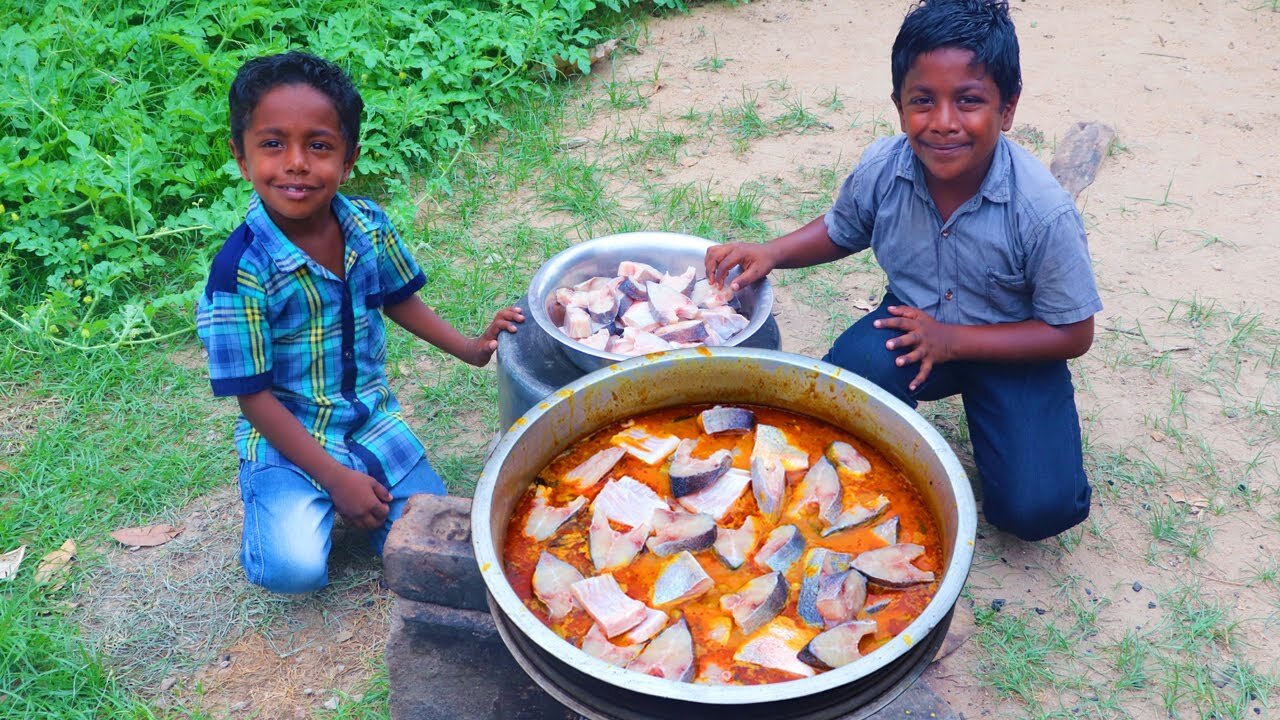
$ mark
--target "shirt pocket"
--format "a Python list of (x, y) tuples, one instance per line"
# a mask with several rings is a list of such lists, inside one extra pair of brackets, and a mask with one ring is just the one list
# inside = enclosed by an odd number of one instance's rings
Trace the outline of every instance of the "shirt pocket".
[(1015, 322), (1032, 318), (1029, 284), (1025, 276), (1020, 274), (1010, 275), (997, 272), (992, 268), (987, 268), (986, 276), (986, 290), (987, 300), (991, 309), (997, 315), (994, 322)]

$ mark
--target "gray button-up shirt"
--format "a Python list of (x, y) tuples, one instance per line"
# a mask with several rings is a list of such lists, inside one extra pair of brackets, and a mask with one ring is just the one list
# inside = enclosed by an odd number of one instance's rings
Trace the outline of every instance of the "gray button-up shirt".
[(924, 171), (903, 134), (872, 143), (845, 182), (824, 221), (833, 243), (856, 252), (870, 247), (889, 280), (889, 290), (905, 303), (919, 308), (941, 322), (969, 325), (995, 324), (1037, 318), (1054, 326), (1082, 321), (1102, 309), (1091, 266), (1083, 223), (1071, 198), (1039, 160), (1001, 135), (991, 167), (979, 191), (944, 223), (925, 185)]

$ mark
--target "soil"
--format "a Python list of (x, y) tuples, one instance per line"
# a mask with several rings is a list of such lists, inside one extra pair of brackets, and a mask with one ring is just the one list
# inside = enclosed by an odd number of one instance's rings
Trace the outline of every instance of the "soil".
[[(1024, 717), (1027, 706), (994, 690), (988, 657), (973, 639), (975, 609), (1045, 618), (1064, 628), (1090, 615), (1091, 631), (1074, 635), (1078, 659), (1054, 670), (1090, 684), (1089, 653), (1103, 653), (1129, 633), (1152, 633), (1177, 621), (1165, 609), (1179, 590), (1193, 587), (1202, 601), (1227, 610), (1239, 638), (1268, 637), (1278, 600), (1275, 584), (1255, 581), (1279, 553), (1276, 438), (1280, 433), (1274, 267), (1280, 267), (1280, 245), (1268, 242), (1265, 230), (1280, 226), (1280, 147), (1272, 133), (1280, 124), (1280, 14), (1260, 0), (1209, 2), (1134, 0), (1122, 3), (1064, 3), (1033, 0), (1012, 3), (1020, 40), (1024, 86), (1012, 135), (1049, 164), (1056, 143), (1076, 121), (1101, 121), (1116, 130), (1117, 142), (1080, 198), (1103, 302), (1093, 350), (1073, 366), (1096, 490), (1089, 523), (1057, 541), (1023, 543), (983, 525), (971, 575), (943, 656), (925, 676), (932, 687), (965, 717)], [(774, 188), (812, 184), (813, 174), (827, 168), (846, 174), (871, 138), (898, 131), (890, 96), (889, 49), (908, 2), (857, 3), (840, 0), (764, 0), (737, 7), (714, 4), (652, 23), (636, 50), (597, 64), (586, 84), (634, 80), (643, 86), (643, 107), (595, 112), (584, 126), (564, 129), (593, 143), (575, 152), (608, 153), (611, 139), (635, 126), (681, 128), (676, 117), (690, 108), (716, 112), (753, 97), (761, 118), (777, 117), (798, 100), (831, 127), (761, 138), (742, 144), (697, 134), (674, 164), (652, 168), (655, 182), (700, 184), (727, 198), (748, 181)], [(362, 565), (351, 571), (351, 582), (310, 603), (293, 603), (224, 645), (211, 665), (177, 672), (158, 702), (199, 704), (217, 716), (305, 717), (342, 691), (360, 687), (379, 659), (389, 597)], [(778, 288), (783, 349), (820, 357), (829, 342), (829, 308), (816, 306), (789, 285)], [(219, 499), (220, 539), (232, 551), (217, 556), (234, 583), (238, 501), (233, 492)], [(841, 302), (865, 310), (881, 289), (876, 274), (851, 272), (838, 283)], [(1114, 700), (1134, 718), (1167, 718), (1155, 686)], [(1273, 644), (1244, 641), (1230, 650), (1262, 672), (1273, 672), (1280, 654)], [(1090, 695), (1087, 687), (1038, 698), (1047, 708), (1069, 708)], [(1180, 521), (1174, 540), (1153, 537), (1153, 520), (1160, 511)], [(778, 233), (797, 227), (793, 208), (778, 208), (769, 225)], [(954, 407), (939, 415), (955, 440), (961, 425)], [(177, 542), (147, 552), (152, 561), (182, 548)], [(842, 109), (820, 105), (837, 90)], [(625, 197), (629, 180), (610, 187)]]

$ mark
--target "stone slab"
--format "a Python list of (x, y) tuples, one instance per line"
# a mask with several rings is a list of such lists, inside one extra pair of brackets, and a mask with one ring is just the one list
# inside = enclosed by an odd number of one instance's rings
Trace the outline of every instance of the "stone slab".
[(384, 547), (383, 562), (386, 582), (390, 589), (402, 598), (447, 607), (487, 612), (486, 591), (472, 551), (470, 535), (471, 500), (467, 497), (416, 495), (407, 500), (405, 513), (392, 527)]
[(1075, 123), (1059, 144), (1050, 164), (1051, 173), (1070, 194), (1074, 201), (1083, 189), (1091, 184), (1115, 137), (1115, 131), (1109, 126), (1095, 121)]

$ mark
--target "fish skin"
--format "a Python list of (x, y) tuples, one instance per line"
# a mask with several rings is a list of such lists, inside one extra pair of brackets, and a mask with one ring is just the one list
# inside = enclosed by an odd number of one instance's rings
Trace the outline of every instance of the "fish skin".
[(731, 509), (751, 481), (751, 475), (746, 471), (731, 467), (716, 483), (698, 492), (677, 498), (677, 502), (688, 511), (710, 515), (718, 521)]
[(608, 519), (630, 527), (634, 527), (642, 524), (651, 525), (653, 513), (659, 509), (669, 509), (669, 505), (650, 487), (628, 476), (624, 475), (605, 484), (592, 503), (593, 509), (598, 506)]
[(619, 645), (612, 643), (598, 625), (593, 624), (582, 640), (581, 649), (596, 658), (615, 666), (624, 667), (641, 653), (643, 648), (641, 644)]
[(608, 637), (612, 638), (630, 630), (647, 618), (649, 609), (641, 602), (625, 594), (612, 575), (608, 573), (591, 577), (575, 583), (571, 587), (571, 591), (579, 606), (588, 613)]
[(757, 564), (768, 567), (776, 571), (785, 573), (803, 554), (805, 547), (805, 541), (798, 528), (793, 525), (781, 525), (774, 528), (767, 537), (765, 543), (754, 559)]
[(671, 343), (688, 343), (699, 344), (706, 340), (708, 336), (707, 328), (701, 320), (686, 320), (657, 328), (653, 331), (655, 335)]
[(849, 570), (825, 577), (821, 580), (815, 604), (824, 624), (828, 628), (853, 620), (864, 606), (867, 594), (866, 578), (856, 570)]
[(686, 620), (682, 617), (678, 622), (670, 626), (650, 642), (640, 654), (627, 665), (627, 669), (661, 678), (682, 682), (690, 682), (694, 675), (695, 662), (692, 638)]
[(647, 540), (646, 547), (656, 555), (661, 557), (668, 556), (684, 551), (696, 552), (712, 547), (716, 536), (716, 528), (715, 519), (709, 515), (659, 509), (653, 513), (652, 520), (655, 535)]
[(729, 567), (736, 570), (744, 564), (758, 542), (759, 538), (759, 530), (754, 516), (749, 516), (737, 530), (717, 526), (716, 537), (713, 547), (717, 557)]
[(549, 504), (550, 488), (543, 486), (536, 488), (533, 508), (526, 522), (524, 530), (525, 535), (539, 541), (543, 541), (549, 538), (568, 520), (578, 513), (586, 504), (586, 498), (579, 496), (565, 506), (557, 507)]
[(797, 486), (795, 492), (796, 499), (788, 510), (788, 516), (796, 518), (802, 517), (806, 508), (811, 505), (817, 508), (817, 515), (820, 521), (829, 526), (837, 520), (841, 512), (843, 497), (843, 489), (836, 469), (824, 456), (811, 466), (802, 480)]
[(749, 635), (774, 619), (786, 605), (788, 594), (788, 585), (782, 573), (776, 571), (751, 579), (734, 593), (725, 595), (720, 598), (720, 607), (731, 615), (734, 621), (743, 633)]
[(654, 606), (660, 607), (686, 601), (703, 594), (713, 586), (714, 582), (701, 566), (697, 559), (689, 551), (683, 551), (673, 557), (659, 573), (652, 590), (652, 602)]
[(735, 407), (715, 406), (699, 413), (699, 421), (704, 433), (711, 435), (723, 433), (741, 433), (750, 432), (755, 424), (755, 414), (751, 410)]
[(770, 522), (776, 522), (780, 517), (786, 490), (785, 472), (780, 462), (773, 458), (752, 458), (750, 473), (753, 495), (761, 515)]
[(572, 584), (584, 579), (583, 575), (572, 565), (558, 558), (544, 550), (541, 554), (532, 576), (532, 588), (535, 595), (547, 607), (550, 619), (556, 621), (566, 616), (576, 605), (571, 592)]
[(787, 672), (804, 677), (809, 677), (815, 674), (813, 667), (801, 662), (797, 656), (813, 637), (812, 631), (802, 628), (786, 617), (778, 617), (753, 636), (734, 654), (733, 660)]
[(824, 624), (822, 615), (818, 611), (817, 602), (822, 581), (825, 577), (848, 570), (852, 556), (846, 553), (833, 551), (826, 548), (817, 547), (809, 550), (805, 553), (801, 587), (797, 602), (797, 613), (806, 624), (815, 627), (822, 627)]
[(835, 533), (860, 527), (872, 522), (881, 517), (888, 508), (890, 502), (884, 495), (880, 495), (872, 508), (856, 505), (840, 514), (832, 524), (822, 530), (820, 534), (825, 537)]
[(601, 479), (612, 470), (625, 454), (626, 450), (620, 447), (610, 447), (596, 453), (565, 474), (564, 481), (570, 484), (574, 489), (582, 491), (594, 486)]
[(727, 450), (717, 450), (706, 458), (695, 458), (691, 455), (697, 441), (688, 439), (680, 441), (675, 451), (668, 469), (672, 495), (677, 498), (696, 493), (712, 485), (729, 470), (732, 464), (732, 454)]
[(935, 580), (933, 571), (921, 571), (910, 562), (924, 553), (923, 546), (911, 543), (903, 543), (863, 552), (853, 560), (852, 566), (868, 578), (871, 582), (888, 587), (903, 587)]
[(831, 628), (815, 636), (798, 655), (799, 660), (820, 670), (829, 670), (849, 664), (862, 656), (858, 646), (862, 636), (876, 632), (877, 624), (873, 621), (852, 621)]
[(594, 505), (592, 519), (588, 535), (590, 556), (597, 572), (624, 566), (630, 563), (643, 548), (651, 529), (650, 524), (642, 523), (625, 532), (614, 531), (604, 511), (599, 505)]
[(637, 282), (632, 278), (628, 277), (624, 277), (619, 287), (620, 291), (627, 297), (635, 301), (648, 301), (648, 293), (644, 282)]
[(829, 445), (824, 454), (837, 469), (845, 471), (855, 475), (864, 475), (870, 471), (872, 464), (850, 444), (842, 441), (835, 441)]

